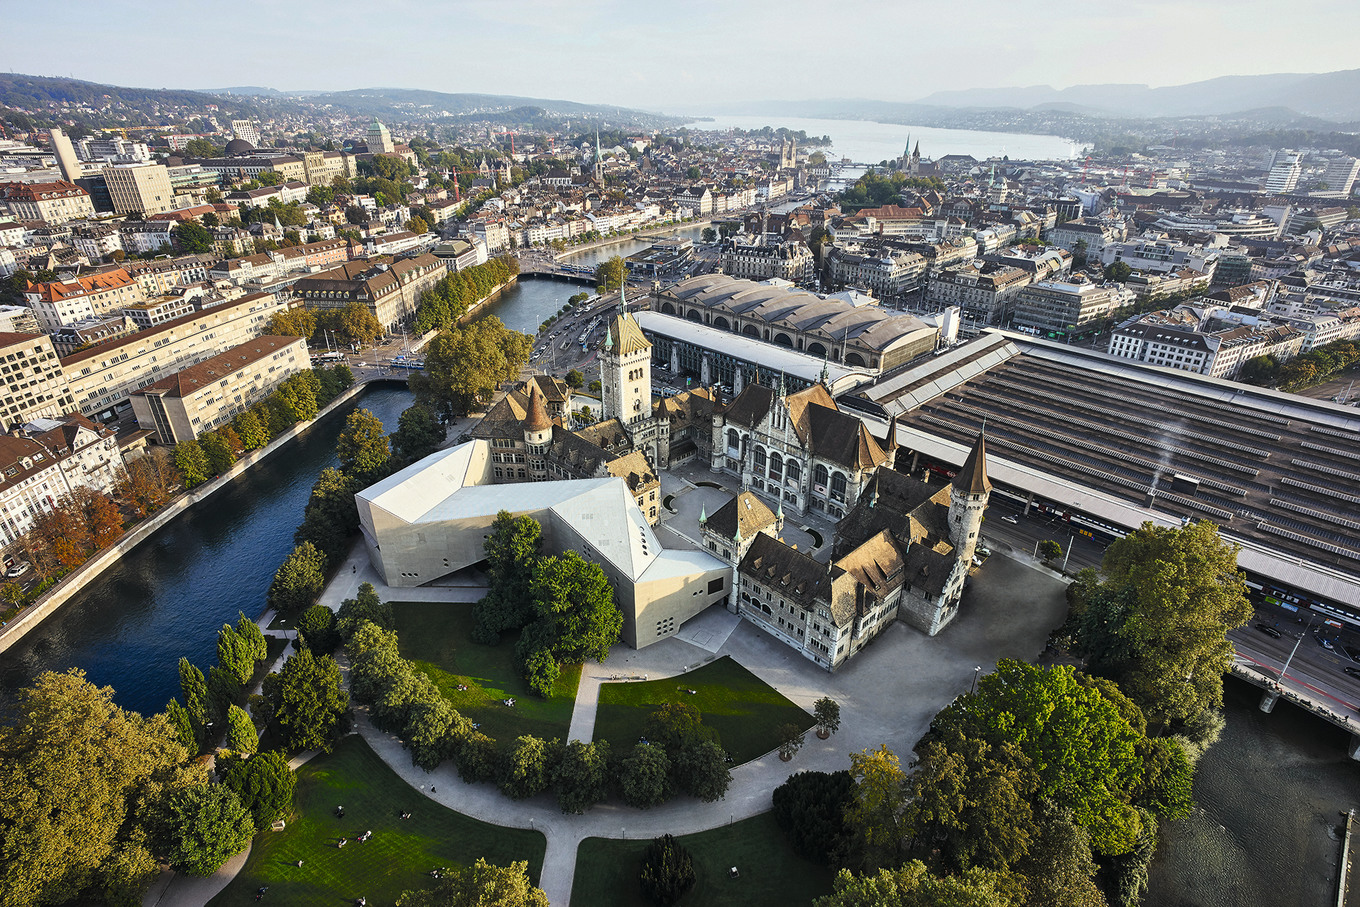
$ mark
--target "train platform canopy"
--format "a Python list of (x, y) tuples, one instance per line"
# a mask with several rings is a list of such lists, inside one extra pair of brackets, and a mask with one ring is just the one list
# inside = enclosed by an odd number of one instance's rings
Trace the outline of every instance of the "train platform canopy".
[(841, 400), (884, 426), (897, 415), (899, 444), (931, 463), (961, 464), (976, 433), (986, 427), (991, 478), (1000, 486), (1125, 531), (1147, 520), (1171, 526), (1193, 518), (1216, 521), (1226, 538), (1241, 545), (1240, 566), (1330, 601), (1352, 605), (1360, 617), (1360, 411), (1350, 407), (1175, 370), (1132, 363), (1102, 353), (1002, 331), (988, 331), (977, 339)]

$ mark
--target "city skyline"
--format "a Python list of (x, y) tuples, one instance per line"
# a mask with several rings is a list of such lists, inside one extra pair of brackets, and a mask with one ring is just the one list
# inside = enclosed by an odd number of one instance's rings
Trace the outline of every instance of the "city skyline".
[[(256, 4), (196, 8), (191, 21), (175, 3), (118, 1), (109, 4), (72, 3), (51, 9), (15, 6), (4, 15), (10, 36), (0, 57), (0, 70), (128, 86), (205, 89), (260, 85), (284, 91), (329, 91), (390, 87), (557, 98), (671, 113), (702, 113), (710, 104), (851, 97), (913, 102), (938, 91), (978, 88), (1130, 83), (1161, 87), (1232, 75), (1337, 71), (1358, 65), (1345, 37), (1360, 25), (1360, 7), (1319, 0), (1300, 0), (1286, 18), (1264, 0), (1203, 0), (1190, 4), (1151, 0), (1085, 7), (1079, 20), (1054, 19), (1040, 3), (979, 0), (964, 27), (919, 29), (919, 22), (939, 23), (933, 6), (913, 0), (889, 6), (866, 2), (842, 4), (835, 19), (807, 0), (750, 3), (729, 7), (703, 0), (678, 10), (606, 0), (453, 4), (435, 11), (401, 0), (376, 8), (304, 1), (287, 6), (290, 22), (272, 22), (266, 15), (280, 8)], [(73, 35), (94, 22), (103, 40), (84, 46), (78, 57), (63, 52)], [(203, 54), (205, 36), (227, 33), (243, 38), (229, 54)], [(901, 37), (880, 47), (864, 43), (881, 34)]]

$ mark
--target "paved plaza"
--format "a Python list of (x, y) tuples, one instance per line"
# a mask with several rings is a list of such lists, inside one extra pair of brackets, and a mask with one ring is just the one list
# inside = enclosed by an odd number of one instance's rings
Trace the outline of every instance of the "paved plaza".
[[(550, 795), (517, 802), (504, 797), (493, 784), (463, 784), (451, 762), (428, 774), (413, 765), (399, 738), (373, 727), (363, 706), (356, 706), (356, 729), (392, 769), (422, 794), (454, 810), (495, 824), (543, 831), (548, 842), (540, 883), (554, 907), (568, 905), (579, 842), (587, 837), (647, 839), (665, 833), (688, 835), (769, 811), (772, 791), (792, 773), (807, 770), (834, 771), (849, 767), (849, 754), (885, 744), (906, 761), (936, 713), (972, 684), (977, 668), (989, 672), (1000, 657), (1034, 661), (1044, 650), (1049, 632), (1064, 620), (1064, 582), (1025, 559), (993, 555), (972, 578), (957, 620), (933, 639), (897, 622), (833, 676), (736, 615), (716, 606), (687, 622), (675, 636), (638, 651), (619, 644), (605, 663), (585, 665), (569, 730), (570, 739), (591, 740), (600, 686), (628, 676), (666, 677), (681, 674), (726, 654), (809, 712), (816, 699), (829, 695), (841, 705), (842, 729), (824, 742), (812, 734), (793, 760), (784, 764), (774, 751), (736, 768), (726, 798), (711, 805), (683, 797), (644, 812), (616, 802), (601, 804), (582, 816), (563, 815)], [(470, 607), (484, 592), (484, 577), (469, 571), (417, 589), (387, 588), (369, 564), (363, 544), (358, 542), (321, 597), (321, 602), (334, 610), (364, 582), (372, 582), (383, 600), (445, 602), (451, 607)], [(687, 533), (697, 526), (698, 507), (725, 502), (732, 492), (698, 485), (684, 477), (672, 477), (662, 491), (676, 495), (677, 530)], [(245, 861), (241, 856), (203, 884), (158, 884), (145, 904), (171, 905), (197, 903), (225, 885)], [(692, 476), (701, 481), (728, 480), (703, 471)]]

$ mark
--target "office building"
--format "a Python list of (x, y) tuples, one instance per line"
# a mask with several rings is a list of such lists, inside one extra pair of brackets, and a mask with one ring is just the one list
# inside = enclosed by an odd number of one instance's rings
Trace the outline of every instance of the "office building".
[(71, 183), (83, 177), (82, 169), (77, 158), (75, 150), (69, 138), (64, 134), (60, 128), (53, 128), (48, 131), (53, 152), (64, 180)]
[(1287, 194), (1293, 192), (1297, 186), (1302, 170), (1301, 165), (1302, 155), (1289, 151), (1280, 151), (1275, 154), (1265, 182), (1265, 191), (1270, 194)]
[(140, 428), (152, 430), (158, 443), (170, 446), (223, 426), (267, 396), (290, 376), (311, 366), (304, 338), (262, 335), (132, 392), (130, 399)]
[(46, 335), (17, 334), (0, 334), (0, 430), (7, 431), (39, 417), (58, 418), (76, 408), (62, 366), (52, 342)]
[(159, 164), (114, 164), (104, 167), (104, 176), (116, 212), (122, 214), (134, 213), (148, 216), (172, 210), (174, 206), (174, 193), (167, 168)]

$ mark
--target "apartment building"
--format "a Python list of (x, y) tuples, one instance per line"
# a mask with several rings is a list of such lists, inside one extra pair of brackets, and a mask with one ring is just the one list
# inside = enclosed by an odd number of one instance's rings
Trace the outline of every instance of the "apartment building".
[(172, 210), (174, 206), (174, 193), (167, 168), (159, 164), (114, 164), (104, 167), (105, 180), (116, 212), (122, 214), (136, 213), (148, 216)]
[(209, 267), (217, 258), (209, 255), (188, 255), (175, 258), (160, 258), (149, 261), (125, 261), (121, 267), (138, 282), (148, 299), (169, 293), (178, 288), (209, 280)]
[(0, 333), (37, 334), (42, 333), (32, 312), (28, 306), (16, 306), (0, 305)]
[(123, 249), (121, 235), (116, 227), (106, 224), (88, 224), (79, 226), (72, 231), (71, 245), (91, 263), (96, 263), (115, 252)]
[(56, 181), (43, 183), (0, 183), (0, 202), (7, 210), (10, 217), (17, 221), (39, 221), (46, 224), (61, 224), (72, 220), (93, 217), (95, 213), (89, 194), (83, 189), (68, 181)]
[(1292, 327), (1249, 319), (1228, 320), (1224, 309), (1199, 310), (1188, 305), (1173, 308), (1130, 318), (1112, 331), (1107, 350), (1112, 355), (1136, 361), (1216, 377), (1233, 378), (1246, 361), (1261, 355), (1272, 355), (1283, 361), (1299, 354), (1305, 335)]
[(1031, 283), (1033, 275), (1022, 268), (978, 260), (961, 267), (946, 269), (930, 277), (926, 293), (926, 303), (938, 310), (953, 306), (958, 306), (963, 317), (982, 324), (1002, 324), (1011, 314), (1015, 298), (1023, 288)]
[(39, 417), (56, 418), (75, 409), (74, 399), (69, 391), (63, 368), (52, 342), (46, 335), (15, 334), (0, 334), (0, 429), (6, 431)]
[(869, 291), (882, 296), (896, 296), (918, 287), (927, 271), (927, 260), (917, 253), (886, 248), (878, 249), (865, 248), (857, 250), (837, 246), (827, 255), (827, 265), (830, 278), (834, 283)]
[(124, 465), (115, 432), (74, 413), (59, 418), (36, 418), (27, 424), (22, 433), (0, 435), (0, 548), (8, 548), (30, 530), (39, 514), (52, 510), (62, 498), (83, 487), (99, 493), (112, 492)]
[(427, 253), (397, 261), (385, 258), (355, 260), (329, 271), (301, 278), (293, 286), (293, 294), (310, 308), (339, 309), (354, 301), (364, 304), (387, 331), (396, 330), (403, 321), (414, 316), (417, 302), (421, 294), (440, 280), (447, 272), (443, 261), (433, 255)]
[(109, 314), (144, 301), (145, 295), (140, 285), (122, 268), (46, 283), (28, 283), (25, 297), (41, 328), (47, 332), (55, 332), (70, 324)]
[(78, 409), (86, 415), (103, 419), (113, 417), (115, 408), (124, 408), (130, 393), (263, 334), (270, 316), (284, 307), (273, 294), (256, 293), (214, 306), (117, 340), (77, 352), (61, 361), (73, 401), (66, 409)]
[(64, 326), (60, 329), (49, 334), (59, 356), (66, 356), (86, 346), (100, 343), (131, 335), (136, 329), (135, 323), (121, 313), (84, 319)]
[(1017, 329), (1030, 333), (1066, 341), (1079, 339), (1100, 328), (1119, 304), (1116, 288), (1087, 283), (1044, 281), (1024, 288), (1016, 295), (1013, 323)]
[(305, 338), (262, 335), (132, 392), (130, 399), (139, 427), (153, 431), (158, 443), (171, 446), (222, 426), (265, 397), (290, 376), (310, 367)]
[(725, 245), (722, 255), (722, 272), (731, 276), (754, 280), (777, 278), (797, 283), (811, 279), (815, 271), (814, 259), (809, 249), (802, 242), (790, 241), (767, 244), (763, 242), (742, 242), (733, 239)]
[(123, 308), (121, 314), (131, 320), (137, 330), (145, 330), (191, 314), (194, 310), (192, 298), (184, 295), (167, 295)]

